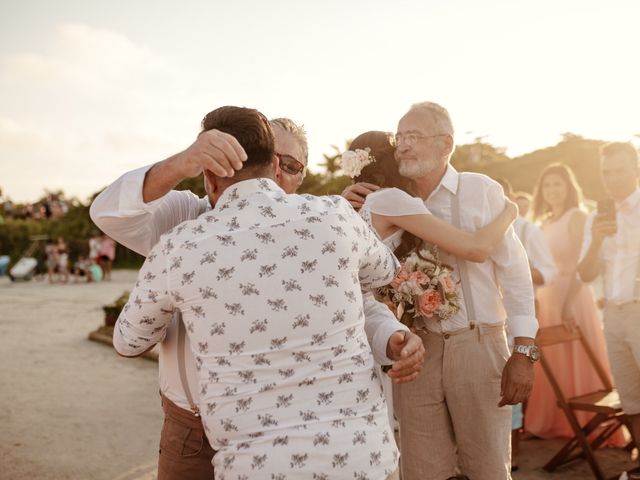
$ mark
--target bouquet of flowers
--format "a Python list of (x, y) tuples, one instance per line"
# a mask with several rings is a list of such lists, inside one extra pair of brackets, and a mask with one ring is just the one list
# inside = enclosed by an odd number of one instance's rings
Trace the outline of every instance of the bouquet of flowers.
[(438, 250), (436, 246), (430, 246), (410, 253), (402, 263), (400, 271), (389, 285), (378, 288), (376, 292), (379, 299), (389, 306), (399, 320), (410, 328), (414, 326), (416, 318), (421, 317), (431, 318), (435, 317), (440, 321), (449, 319), (459, 311), (459, 304), (458, 286), (452, 277), (453, 268), (440, 261)]

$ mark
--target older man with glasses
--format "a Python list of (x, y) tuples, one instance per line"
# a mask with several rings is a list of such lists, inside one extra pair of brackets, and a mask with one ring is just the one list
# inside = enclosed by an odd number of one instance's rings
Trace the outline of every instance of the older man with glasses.
[[(126, 247), (146, 256), (164, 233), (186, 220), (193, 219), (212, 208), (207, 198), (200, 198), (191, 192), (171, 190), (184, 179), (197, 176), (206, 169), (218, 176), (231, 177), (240, 169), (248, 156), (235, 138), (221, 131), (211, 130), (201, 132), (195, 142), (186, 149), (160, 162), (126, 173), (103, 191), (94, 201), (91, 207), (91, 218), (101, 229)], [(165, 418), (161, 434), (158, 480), (196, 480), (213, 478), (212, 458), (214, 453), (205, 435), (198, 409), (197, 380), (195, 360), (185, 341), (184, 325), (179, 318), (174, 318), (165, 338), (160, 345), (159, 370), (160, 389)], [(424, 350), (421, 340), (396, 321), (386, 306), (373, 301), (365, 301), (365, 328), (376, 361), (381, 364), (394, 364), (389, 376), (396, 382), (412, 381), (422, 368)], [(308, 150), (305, 130), (287, 117), (270, 120), (275, 140), (275, 150), (280, 169), (276, 174), (276, 183), (288, 193), (295, 193), (302, 182), (306, 171)]]
[[(533, 363), (539, 356), (533, 341), (537, 331), (531, 278), (526, 253), (510, 227), (503, 241), (494, 250), (488, 260), (482, 263), (470, 263), (440, 250), (441, 261), (454, 267), (454, 275), (460, 284), (459, 311), (448, 320), (425, 318), (425, 329), (418, 332), (427, 352), (424, 368), (415, 382), (394, 386), (395, 412), (400, 425), (401, 475), (404, 480), (440, 480), (457, 478), (458, 466), (469, 479), (510, 480), (510, 446), (511, 408), (505, 407), (527, 400), (533, 380)], [(432, 214), (464, 230), (473, 231), (491, 221), (504, 207), (505, 197), (499, 185), (485, 176), (473, 173), (458, 173), (449, 163), (454, 147), (454, 129), (447, 109), (432, 102), (414, 104), (400, 120), (394, 142), (399, 173), (411, 180), (416, 194)], [(362, 184), (357, 188), (349, 188), (343, 195), (356, 207), (364, 203), (366, 194), (378, 187)], [(509, 351), (505, 330), (505, 321), (516, 340), (513, 352)]]

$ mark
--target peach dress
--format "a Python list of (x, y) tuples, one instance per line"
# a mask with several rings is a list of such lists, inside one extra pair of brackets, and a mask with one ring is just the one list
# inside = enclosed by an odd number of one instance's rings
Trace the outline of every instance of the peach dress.
[[(561, 324), (562, 308), (576, 269), (576, 257), (569, 243), (569, 221), (578, 208), (570, 208), (558, 220), (545, 223), (542, 227), (543, 232), (556, 263), (558, 274), (555, 280), (548, 285), (541, 287), (537, 290), (539, 327), (546, 327)], [(555, 376), (566, 398), (588, 393), (604, 388), (596, 373), (590, 366), (590, 362), (581, 345), (574, 342), (570, 344), (557, 345), (545, 348), (543, 353), (553, 369)], [(574, 436), (571, 428), (562, 410), (558, 407), (554, 392), (540, 364), (538, 362), (535, 366), (535, 380), (533, 390), (528, 402), (525, 420), (525, 429), (534, 435), (544, 438), (567, 437)], [(606, 371), (610, 371), (600, 316), (594, 298), (592, 288), (586, 284), (582, 284), (574, 300), (573, 309), (574, 317), (583, 334)], [(621, 432), (617, 433), (607, 443), (611, 445), (624, 445), (624, 438)], [(584, 425), (593, 415), (580, 412), (577, 416), (580, 424)]]

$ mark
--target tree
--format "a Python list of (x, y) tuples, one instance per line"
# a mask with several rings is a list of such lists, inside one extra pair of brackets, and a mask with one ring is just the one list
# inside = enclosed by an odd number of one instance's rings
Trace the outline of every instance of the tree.
[(326, 173), (330, 180), (335, 176), (337, 172), (341, 170), (341, 164), (340, 160), (341, 158), (342, 152), (348, 150), (352, 142), (352, 139), (346, 139), (344, 143), (345, 147), (341, 149), (335, 144), (331, 145), (332, 153), (328, 154), (323, 154), (323, 158), (325, 159), (325, 163), (319, 164), (320, 167), (324, 167)]

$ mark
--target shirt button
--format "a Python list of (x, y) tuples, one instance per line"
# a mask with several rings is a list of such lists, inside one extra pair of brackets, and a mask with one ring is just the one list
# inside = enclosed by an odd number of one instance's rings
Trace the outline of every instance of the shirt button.
[(444, 333), (444, 339), (448, 339), (450, 338), (450, 334), (446, 333), (445, 335)]

